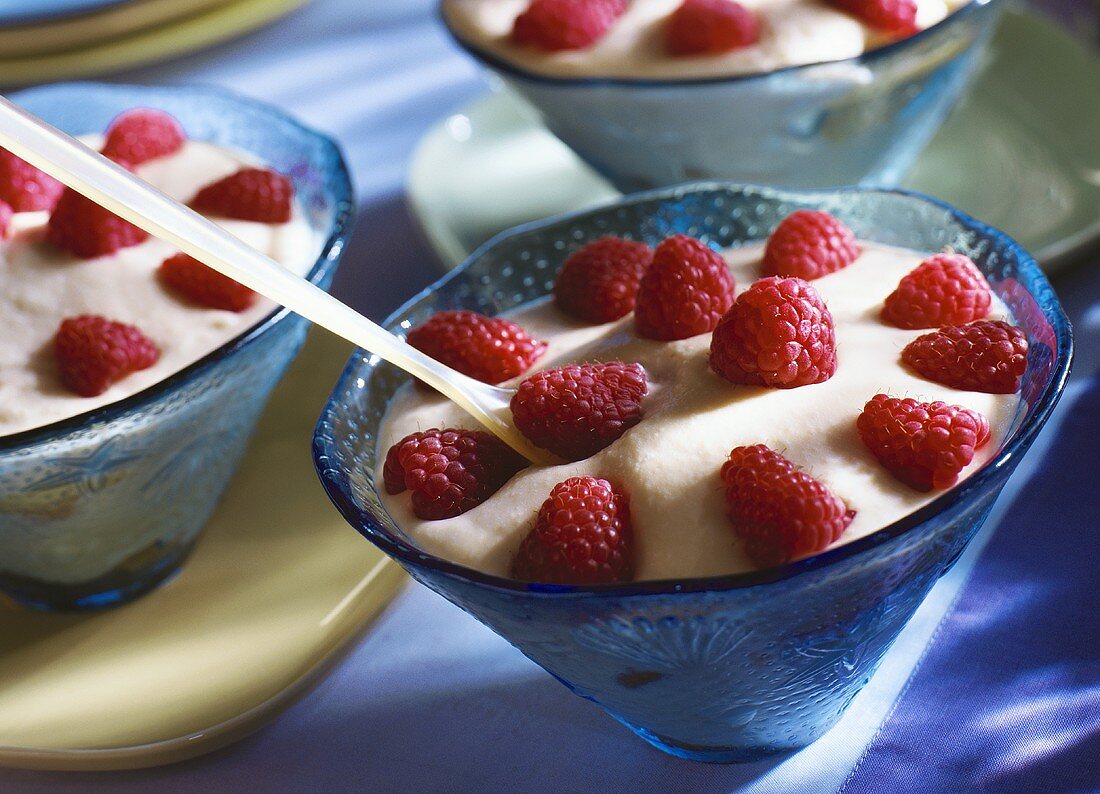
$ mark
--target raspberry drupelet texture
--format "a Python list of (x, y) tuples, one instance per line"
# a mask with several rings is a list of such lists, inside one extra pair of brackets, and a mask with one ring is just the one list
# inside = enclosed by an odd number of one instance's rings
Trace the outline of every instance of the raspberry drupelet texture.
[(555, 486), (539, 511), (535, 526), (524, 539), (513, 561), (510, 576), (515, 579), (534, 582), (583, 585), (625, 582), (634, 578), (634, 540), (627, 496), (617, 491), (607, 480), (587, 476), (569, 478)]
[(902, 329), (936, 328), (947, 325), (959, 325), (986, 318), (990, 309), (991, 300), (989, 285), (977, 267), (968, 257), (959, 254), (943, 253), (930, 256), (903, 278), (896, 289), (886, 298), (882, 312), (882, 321)]
[(794, 388), (828, 380), (835, 373), (837, 366), (835, 331), (831, 314), (813, 286), (802, 279), (771, 277), (756, 282), (740, 296), (715, 329), (710, 346), (710, 366), (715, 372), (733, 383), (781, 388)]
[(581, 49), (593, 45), (607, 34), (627, 6), (627, 0), (534, 0), (515, 20), (511, 36), (514, 43), (550, 52)]
[(869, 26), (899, 37), (911, 35), (919, 30), (917, 23), (917, 0), (827, 0), (830, 5), (855, 17)]
[(637, 334), (644, 338), (665, 341), (683, 339), (712, 331), (720, 319), (733, 303), (735, 284), (726, 262), (720, 255), (701, 241), (685, 235), (675, 235), (666, 239), (657, 247), (651, 264), (640, 282), (635, 308), (635, 325)]
[(0, 149), (0, 200), (6, 201), (15, 212), (39, 211), (52, 209), (60, 197), (64, 189), (62, 183), (4, 149)]
[(808, 280), (819, 278), (848, 266), (859, 256), (860, 248), (853, 232), (845, 225), (829, 213), (815, 210), (798, 210), (780, 222), (768, 239), (763, 256), (763, 274), (773, 276), (792, 276)]
[(534, 444), (568, 460), (579, 460), (589, 457), (609, 445), (640, 421), (642, 414), (642, 400), (648, 389), (646, 375), (642, 365), (611, 362), (567, 366), (536, 373), (522, 382), (511, 401), (511, 408), (516, 426)]
[(987, 419), (976, 411), (943, 402), (923, 403), (911, 398), (895, 398), (879, 393), (866, 404), (856, 423), (860, 437), (869, 450), (895, 478), (921, 492), (952, 487), (957, 482), (959, 472), (973, 461), (974, 453), (989, 441), (990, 431)]
[[(148, 233), (71, 189), (65, 188), (57, 202), (49, 219), (47, 229), (47, 239), (57, 247), (78, 257), (88, 259), (104, 256), (125, 248), (140, 244), (150, 237)], [(128, 169), (130, 165), (124, 161), (115, 161)]]
[(902, 352), (902, 361), (922, 376), (932, 381), (960, 389), (995, 394), (1013, 394), (1019, 389), (1020, 380), (1027, 368), (1028, 341), (1021, 329), (1002, 321), (979, 321), (963, 326), (948, 326), (920, 336), (908, 344)]
[(184, 253), (178, 253), (162, 261), (157, 272), (158, 279), (169, 291), (186, 300), (205, 307), (235, 312), (242, 312), (254, 305), (258, 296), (253, 290), (222, 274)]
[(95, 315), (83, 315), (62, 320), (54, 338), (53, 351), (61, 380), (67, 389), (80, 396), (93, 397), (103, 393), (115, 383), (132, 373), (153, 366), (159, 358), (160, 350), (137, 327), (114, 321)]
[(763, 444), (733, 448), (721, 471), (731, 523), (737, 535), (743, 539), (747, 553), (760, 567), (772, 566), (822, 551), (838, 539), (850, 524), (855, 514), (822, 483), (799, 469), (788, 459)]
[(718, 54), (755, 44), (760, 40), (760, 23), (756, 14), (733, 0), (686, 0), (669, 16), (665, 30), (666, 49), (673, 56), (683, 56)]
[(477, 380), (492, 384), (497, 384), (525, 373), (546, 350), (547, 344), (530, 336), (521, 326), (501, 318), (492, 318), (470, 311), (440, 311), (421, 325), (410, 330), (407, 336), (408, 343), (429, 356)]
[(102, 153), (113, 159), (126, 161), (136, 166), (153, 159), (166, 156), (179, 151), (186, 139), (183, 129), (175, 118), (163, 111), (147, 108), (136, 108), (125, 112), (116, 118), (108, 128)]
[(589, 323), (600, 324), (619, 319), (633, 310), (640, 281), (653, 259), (653, 250), (644, 243), (608, 236), (588, 243), (567, 258), (555, 282), (553, 292), (555, 303), (564, 312), (575, 318)]
[(291, 219), (294, 190), (292, 182), (285, 176), (271, 169), (257, 168), (245, 168), (200, 189), (189, 203), (192, 208), (205, 214), (233, 219), (274, 224), (285, 223)]
[(439, 520), (459, 515), (477, 506), (495, 493), (516, 473), (527, 465), (527, 461), (490, 433), (463, 429), (433, 429), (408, 435), (389, 449), (383, 466), (383, 476), (387, 493), (395, 494), (410, 490), (414, 514), (424, 520)]

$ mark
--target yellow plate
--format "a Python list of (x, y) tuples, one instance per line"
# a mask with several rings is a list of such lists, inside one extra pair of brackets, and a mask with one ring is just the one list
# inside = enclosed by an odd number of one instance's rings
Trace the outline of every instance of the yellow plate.
[(396, 592), (405, 577), (401, 569), (350, 528), (328, 501), (315, 475), (310, 455), (311, 429), (351, 349), (327, 334), (314, 332), (296, 363), (275, 392), (241, 468), (182, 573), (168, 585), (127, 606), (91, 615), (64, 615), (30, 612), (0, 603), (0, 765), (30, 768), (83, 770), (135, 768), (169, 763), (215, 750), (254, 731), (309, 690)]
[[(0, 48), (0, 84), (19, 85), (95, 75), (168, 59), (200, 48), (214, 45), (271, 22), (305, 4), (309, 0), (227, 0), (210, 7), (212, 0), (187, 1), (188, 15), (148, 27), (120, 36), (117, 29), (111, 39), (92, 38), (82, 42), (84, 46), (29, 56), (11, 56), (9, 50)], [(157, 3), (143, 13), (155, 10), (165, 13), (174, 3), (178, 9), (182, 5), (174, 0), (171, 3)], [(140, 3), (132, 9), (118, 8), (115, 13), (132, 14), (142, 10)], [(40, 35), (33, 26), (28, 26), (26, 35), (31, 42)], [(68, 34), (79, 33), (79, 28), (68, 29)], [(24, 50), (32, 48), (34, 44), (27, 44)], [(42, 45), (47, 49), (53, 49), (53, 45)], [(86, 21), (96, 18), (91, 14)]]

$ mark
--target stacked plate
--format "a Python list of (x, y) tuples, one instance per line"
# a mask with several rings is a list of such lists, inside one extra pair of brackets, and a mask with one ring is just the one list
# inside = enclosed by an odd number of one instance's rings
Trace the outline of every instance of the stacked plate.
[(0, 85), (11, 86), (94, 75), (174, 57), (228, 39), (272, 21), (304, 4), (306, 0), (111, 0), (0, 0)]

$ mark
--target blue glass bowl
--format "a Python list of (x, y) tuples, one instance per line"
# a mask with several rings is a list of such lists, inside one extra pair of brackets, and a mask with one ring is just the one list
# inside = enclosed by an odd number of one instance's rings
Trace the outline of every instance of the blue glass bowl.
[(671, 233), (685, 233), (724, 247), (763, 239), (776, 223), (798, 207), (825, 209), (844, 219), (861, 238), (933, 252), (949, 246), (974, 258), (1026, 331), (1031, 344), (1021, 407), (1002, 448), (985, 468), (913, 514), (866, 537), (808, 559), (772, 569), (719, 577), (588, 587), (527, 584), (493, 576), (440, 559), (415, 547), (382, 506), (373, 476), (377, 459), (376, 435), (390, 396), (407, 377), (371, 355), (357, 353), (347, 366), (316, 427), (314, 461), (329, 496), (352, 525), (423, 583), (485, 623), (581, 696), (592, 700), (655, 746), (681, 757), (710, 761), (743, 761), (808, 745), (832, 725), (873, 673), (881, 658), (938, 578), (949, 569), (985, 519), (1004, 483), (1048, 417), (1066, 382), (1072, 347), (1069, 325), (1044, 275), (1026, 252), (1004, 235), (935, 200), (909, 193), (857, 188), (817, 192), (792, 192), (719, 183), (703, 183), (623, 198), (612, 206), (524, 226), (494, 238), (454, 271), (398, 310), (387, 322), (395, 330), (405, 329), (439, 310), (463, 308), (495, 315), (547, 294), (559, 265), (572, 250), (601, 235), (618, 234), (655, 244)]
[(850, 59), (784, 68), (772, 72), (714, 78), (670, 79), (544, 77), (507, 61), (452, 32), (459, 44), (535, 107), (548, 128), (621, 191), (627, 192), (702, 179), (728, 179), (794, 188), (813, 188), (857, 184), (891, 187), (898, 183), (957, 101), (999, 16), (1002, 0), (974, 0), (944, 20), (913, 36)]
[[(281, 309), (194, 364), (125, 400), (38, 429), (0, 438), (0, 593), (37, 608), (68, 610), (108, 606), (135, 598), (173, 574), (187, 557), (234, 472), (270, 393), (303, 343), (308, 323)], [(93, 84), (62, 84), (19, 92), (13, 100), (70, 134), (100, 133), (121, 111), (137, 106), (162, 108), (179, 119), (190, 136), (252, 153), (291, 177), (308, 220), (326, 242), (308, 277), (314, 284), (329, 287), (354, 217), (353, 191), (342, 156), (335, 143), (272, 108), (216, 90)]]

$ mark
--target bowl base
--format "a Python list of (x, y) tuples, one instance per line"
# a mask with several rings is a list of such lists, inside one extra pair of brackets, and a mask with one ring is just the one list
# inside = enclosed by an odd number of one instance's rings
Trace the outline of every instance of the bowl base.
[(52, 583), (0, 572), (0, 593), (22, 606), (43, 611), (68, 612), (94, 611), (118, 606), (134, 600), (163, 584), (177, 573), (195, 546), (196, 538), (181, 544), (158, 541), (130, 556), (112, 571), (89, 581), (73, 584)]
[(764, 746), (743, 747), (739, 746), (711, 746), (687, 744), (663, 737), (637, 726), (628, 725), (636, 734), (655, 747), (675, 757), (708, 763), (725, 764), (745, 763), (757, 761), (774, 756), (792, 752), (799, 748)]

